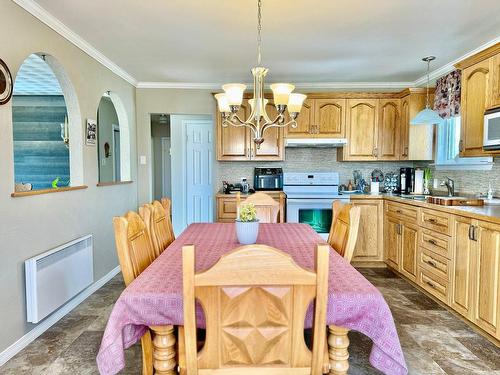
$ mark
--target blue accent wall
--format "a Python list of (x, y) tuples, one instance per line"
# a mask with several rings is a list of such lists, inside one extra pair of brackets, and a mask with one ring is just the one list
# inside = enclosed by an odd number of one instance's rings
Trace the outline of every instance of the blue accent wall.
[(14, 95), (12, 100), (13, 110), (14, 170), (16, 183), (33, 183), (33, 190), (52, 188), (51, 181), (60, 176), (59, 186), (68, 185), (70, 176), (69, 159), (69, 150), (64, 143), (61, 137), (61, 129), (60, 124), (64, 122), (67, 111), (63, 96), (37, 96), (33, 95), (25, 96)]

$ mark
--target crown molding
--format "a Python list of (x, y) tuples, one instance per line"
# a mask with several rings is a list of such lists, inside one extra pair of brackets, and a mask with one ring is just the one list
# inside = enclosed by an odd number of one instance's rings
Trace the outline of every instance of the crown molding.
[[(500, 35), (494, 39), (487, 42), (471, 51), (431, 72), (430, 72), (429, 76), (429, 80), (432, 81), (456, 69), (455, 64), (480, 52), (500, 42)], [(413, 82), (413, 85), (417, 87), (425, 85), (427, 81), (427, 75), (424, 75)]]
[[(102, 53), (35, 2), (34, 0), (12, 0), (12, 1), (45, 24), (100, 63), (123, 79), (137, 88), (146, 89), (182, 89), (205, 90), (216, 90), (221, 87), (222, 83), (158, 82), (140, 82), (108, 58)], [(419, 87), (425, 85), (427, 81), (427, 75), (424, 75), (412, 82), (335, 82), (313, 83), (299, 83), (295, 84), (296, 88), (301, 89), (395, 89), (402, 89), (410, 87)], [(454, 70), (457, 63), (495, 44), (500, 42), (500, 35), (494, 39), (485, 43), (471, 51), (429, 73), (429, 79), (432, 81)]]
[(39, 5), (34, 0), (13, 0), (16, 4), (22, 8), (66, 39), (87, 54), (106, 67), (114, 73), (135, 87), (138, 81), (123, 69), (117, 65), (89, 43), (73, 31), (51, 14)]
[[(323, 83), (296, 83), (295, 86), (298, 89), (377, 89), (404, 89), (412, 86), (414, 82), (327, 82)], [(136, 87), (142, 89), (182, 89), (205, 90), (219, 90), (223, 83), (204, 83), (172, 82), (138, 82)], [(251, 83), (244, 83), (248, 86), (251, 86)]]

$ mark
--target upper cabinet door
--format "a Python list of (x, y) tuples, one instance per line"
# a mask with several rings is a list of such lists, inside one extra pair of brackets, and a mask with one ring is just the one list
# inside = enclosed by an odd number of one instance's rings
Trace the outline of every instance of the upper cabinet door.
[(378, 160), (399, 160), (400, 132), (400, 100), (396, 99), (380, 99), (379, 102), (378, 137)]
[(291, 126), (287, 126), (286, 131), (286, 136), (289, 138), (307, 138), (313, 136), (312, 131), (312, 124), (314, 123), (314, 119), (313, 100), (309, 99), (305, 99), (304, 103), (300, 113), (297, 118), (297, 128), (292, 128)]
[[(253, 137), (251, 137), (250, 142), (252, 148), (251, 155), (252, 160), (270, 161), (275, 160), (283, 160), (284, 156), (284, 147), (283, 128), (272, 127), (267, 129), (264, 135), (264, 141), (258, 149), (253, 141)], [(277, 117), (278, 113), (271, 99), (266, 106), (267, 113), (272, 122)], [(288, 121), (289, 119), (284, 120)]]
[(378, 126), (378, 99), (347, 99), (346, 122), (346, 135), (348, 142), (343, 151), (344, 160), (377, 160), (378, 152), (377, 148)]
[(488, 99), (488, 108), (500, 107), (500, 54), (499, 54), (489, 59), (490, 65), (491, 78), (489, 86), (490, 87)]
[(313, 132), (315, 137), (322, 138), (343, 138), (345, 134), (346, 100), (344, 99), (316, 99), (314, 105), (315, 111)]
[[(235, 127), (230, 125), (226, 127), (222, 127), (222, 116), (217, 110), (217, 160), (226, 161), (248, 160), (250, 156), (250, 133), (247, 127)], [(244, 100), (240, 109), (237, 114), (241, 120), (245, 120), (249, 114), (249, 107), (248, 102)]]
[(483, 145), (483, 128), (484, 114), (488, 100), (488, 94), (490, 75), (490, 65), (488, 59), (462, 70), (462, 77), (461, 108), (461, 129), (460, 152), (460, 156), (481, 156), (485, 154), (482, 149)]
[(409, 155), (409, 148), (410, 112), (410, 95), (408, 95), (401, 99), (401, 109), (400, 132), (400, 160), (407, 160)]

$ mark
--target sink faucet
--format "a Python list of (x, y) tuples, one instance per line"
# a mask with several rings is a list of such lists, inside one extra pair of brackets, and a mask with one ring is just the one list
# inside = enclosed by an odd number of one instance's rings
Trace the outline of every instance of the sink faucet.
[(448, 191), (448, 195), (449, 197), (453, 197), (455, 193), (454, 188), (454, 180), (448, 177), (446, 177), (446, 178), (441, 184), (441, 186), (446, 186)]

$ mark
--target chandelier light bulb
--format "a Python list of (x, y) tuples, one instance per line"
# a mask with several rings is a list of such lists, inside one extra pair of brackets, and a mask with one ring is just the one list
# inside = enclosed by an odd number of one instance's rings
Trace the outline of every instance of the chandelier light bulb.
[(238, 84), (232, 83), (230, 84), (226, 84), (222, 86), (222, 87), (225, 92), (228, 102), (229, 106), (240, 106), (242, 102), (243, 98), (243, 93), (246, 88), (246, 85), (242, 84)]
[(294, 85), (285, 83), (277, 83), (275, 84), (271, 84), (270, 87), (273, 92), (274, 102), (275, 105), (287, 105), (289, 99), (289, 95), (291, 94), (295, 87)]
[(307, 96), (303, 94), (295, 93), (293, 93), (289, 95), (288, 102), (288, 109), (289, 113), (300, 113), (303, 103), (305, 100)]
[(228, 113), (230, 112), (230, 108), (227, 96), (225, 93), (220, 93), (215, 95), (216, 101), (217, 99), (218, 108), (221, 113)]

